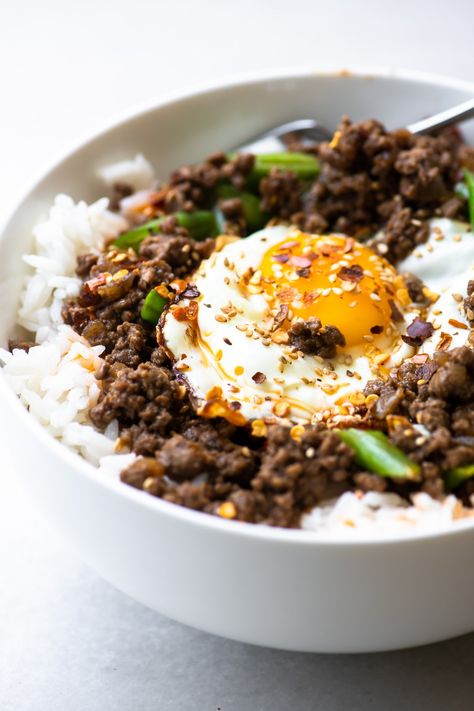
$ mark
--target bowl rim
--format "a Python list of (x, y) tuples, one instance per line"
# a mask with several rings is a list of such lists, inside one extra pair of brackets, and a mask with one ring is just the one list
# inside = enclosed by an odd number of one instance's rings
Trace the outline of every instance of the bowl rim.
[[(369, 533), (358, 533), (352, 538), (302, 529), (288, 529), (237, 521), (228, 521), (217, 516), (194, 510), (149, 495), (105, 474), (99, 474), (97, 468), (50, 434), (29, 412), (7, 382), (2, 372), (0, 376), (0, 397), (6, 409), (11, 407), (24, 428), (58, 459), (58, 467), (61, 461), (77, 475), (87, 477), (90, 482), (151, 511), (196, 527), (219, 531), (222, 535), (242, 537), (269, 544), (281, 544), (319, 547), (358, 548), (413, 544), (424, 541), (435, 541), (440, 538), (469, 535), (474, 529), (474, 520), (466, 519), (447, 530), (415, 530), (408, 532), (395, 532), (375, 537)], [(24, 207), (33, 191), (53, 172), (90, 144), (132, 120), (171, 105), (176, 105), (198, 96), (203, 97), (231, 89), (278, 80), (297, 80), (315, 76), (332, 78), (381, 79), (385, 78), (456, 89), (474, 94), (474, 82), (442, 75), (415, 70), (373, 66), (350, 66), (346, 68), (325, 68), (321, 70), (306, 66), (267, 71), (232, 74), (215, 81), (194, 84), (178, 91), (167, 92), (157, 99), (137, 103), (104, 122), (102, 126), (76, 141), (72, 147), (40, 169), (17, 199), (15, 197), (0, 224), (0, 241), (4, 239), (9, 224)]]

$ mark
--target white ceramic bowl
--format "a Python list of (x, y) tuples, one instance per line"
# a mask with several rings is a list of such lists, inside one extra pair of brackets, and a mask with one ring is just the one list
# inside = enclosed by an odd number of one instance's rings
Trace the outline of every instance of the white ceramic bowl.
[[(50, 437), (28, 413), (0, 377), (1, 431), (17, 462), (17, 471), (45, 514), (89, 564), (116, 587), (167, 616), (210, 632), (251, 643), (299, 651), (354, 652), (385, 650), (432, 642), (474, 630), (474, 527), (436, 535), (418, 535), (411, 538), (344, 542), (319, 541), (312, 532), (282, 530), (225, 521), (169, 504), (124, 485), (100, 479), (93, 468)], [(197, 160), (213, 150), (233, 146), (269, 126), (298, 117), (317, 116), (326, 127), (335, 126), (341, 114), (347, 113), (356, 120), (375, 116), (394, 128), (472, 97), (474, 84), (397, 72), (320, 74), (310, 70), (249, 80), (187, 94), (131, 115), (72, 152), (29, 192), (3, 230), (0, 245), (0, 336), (5, 344), (14, 321), (22, 268), (20, 257), (31, 246), (31, 227), (58, 191), (91, 201), (104, 191), (95, 176), (97, 167), (141, 151), (153, 161), (162, 176), (181, 164)]]

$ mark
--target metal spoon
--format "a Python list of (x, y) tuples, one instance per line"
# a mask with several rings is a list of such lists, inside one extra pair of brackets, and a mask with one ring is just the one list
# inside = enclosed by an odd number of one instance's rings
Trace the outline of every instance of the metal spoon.
[[(291, 134), (306, 143), (312, 143), (331, 140), (333, 132), (324, 127), (316, 119), (299, 119), (278, 126), (259, 135), (244, 145), (239, 146), (235, 150), (242, 152), (251, 152), (256, 153), (281, 151), (284, 146), (284, 139)], [(474, 98), (443, 111), (409, 125), (406, 128), (413, 134), (422, 134), (474, 117)]]

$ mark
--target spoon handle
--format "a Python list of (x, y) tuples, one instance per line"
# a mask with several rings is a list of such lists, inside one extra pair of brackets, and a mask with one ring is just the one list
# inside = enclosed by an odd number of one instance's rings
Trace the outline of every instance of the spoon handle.
[(408, 130), (412, 133), (417, 134), (424, 134), (436, 128), (440, 128), (474, 117), (474, 97), (451, 108), (433, 115), (425, 119), (418, 121), (407, 126)]

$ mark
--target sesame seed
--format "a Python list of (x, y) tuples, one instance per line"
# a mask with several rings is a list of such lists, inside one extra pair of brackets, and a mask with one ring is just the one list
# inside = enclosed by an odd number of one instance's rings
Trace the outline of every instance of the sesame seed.
[(452, 295), (454, 300), (459, 303), (463, 301), (463, 297), (461, 294), (457, 293), (453, 293)]
[(288, 403), (283, 400), (278, 400), (275, 404), (273, 408), (273, 413), (279, 417), (284, 417), (289, 413), (290, 409), (290, 407)]
[(370, 296), (371, 300), (379, 302), (381, 301), (381, 297), (377, 294), (374, 292), (370, 294)]
[(222, 323), (226, 323), (228, 320), (226, 316), (219, 314), (218, 314), (214, 316), (214, 317), (216, 321)]
[(356, 287), (356, 283), (354, 282), (347, 281), (343, 281), (342, 286), (343, 291), (348, 292), (353, 291)]
[(462, 236), (459, 234), (455, 234), (453, 237), (453, 241), (458, 242), (462, 241)]

